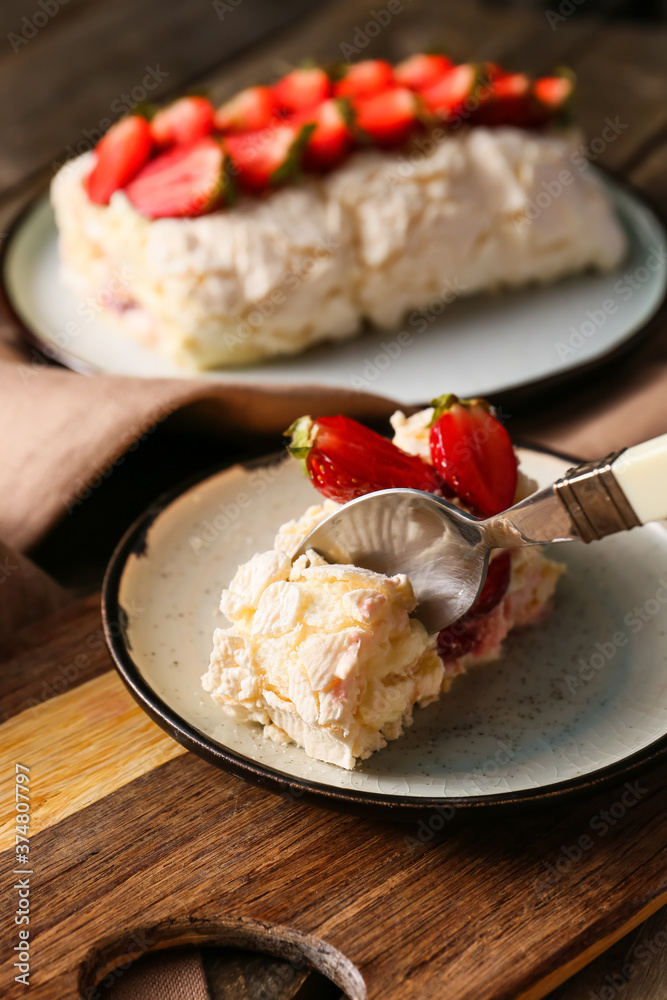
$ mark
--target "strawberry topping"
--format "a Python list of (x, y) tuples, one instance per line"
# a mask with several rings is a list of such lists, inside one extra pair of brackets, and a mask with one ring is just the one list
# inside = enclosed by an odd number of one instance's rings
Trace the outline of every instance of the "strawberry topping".
[(304, 123), (312, 123), (314, 128), (306, 143), (303, 160), (304, 169), (319, 170), (328, 169), (339, 163), (347, 153), (353, 141), (353, 137), (349, 124), (352, 114), (351, 110), (343, 99), (330, 98), (310, 113), (304, 114)]
[(529, 78), (524, 74), (506, 74), (494, 80), (489, 87), (485, 89), (479, 106), (470, 117), (475, 124), (529, 126), (533, 116), (533, 103)]
[(342, 503), (375, 491), (396, 487), (411, 488), (433, 492), (440, 491), (442, 484), (439, 473), (417, 456), (408, 455), (390, 441), (351, 418), (340, 416), (320, 417), (315, 423), (310, 417), (301, 417), (285, 432), (291, 435), (290, 453), (301, 460), (315, 488), (329, 499)]
[(312, 123), (303, 125), (287, 123), (257, 131), (227, 136), (224, 141), (240, 185), (251, 190), (261, 190), (284, 183), (299, 172), (302, 151), (315, 127)]
[(289, 113), (293, 113), (308, 110), (320, 104), (331, 95), (331, 85), (328, 75), (323, 69), (317, 67), (297, 69), (289, 73), (276, 83), (273, 88), (276, 101), (280, 108)]
[(225, 177), (225, 155), (221, 145), (212, 138), (207, 137), (189, 146), (178, 146), (158, 156), (143, 167), (126, 188), (127, 197), (137, 210), (150, 219), (168, 217), (197, 216), (213, 209), (222, 202), (226, 190)]
[(152, 141), (148, 122), (142, 116), (134, 115), (123, 118), (112, 126), (96, 147), (94, 166), (85, 183), (88, 196), (93, 203), (106, 205), (114, 192), (126, 186), (144, 165), (151, 153)]
[(551, 114), (561, 111), (570, 101), (574, 92), (574, 84), (570, 75), (546, 77), (536, 80), (533, 89), (535, 96), (540, 103)]
[(478, 85), (478, 75), (477, 68), (471, 64), (463, 64), (453, 68), (433, 84), (420, 91), (426, 109), (439, 118), (450, 119), (466, 111), (466, 99), (473, 95)]
[(376, 144), (383, 147), (390, 147), (404, 143), (418, 124), (418, 99), (410, 89), (398, 87), (369, 97), (356, 99), (353, 103), (356, 119), (356, 126), (363, 133), (371, 137)]
[(394, 70), (394, 77), (397, 84), (418, 91), (425, 89), (434, 85), (454, 66), (449, 58), (441, 55), (421, 54), (415, 54), (397, 65)]
[(514, 501), (517, 483), (517, 460), (508, 434), (484, 400), (460, 400), (452, 393), (433, 400), (434, 414), (430, 435), (430, 448), (433, 464), (445, 482), (478, 516), (487, 517), (507, 509)]
[(188, 96), (179, 99), (157, 112), (150, 123), (150, 130), (153, 141), (159, 148), (177, 144), (184, 145), (193, 143), (206, 136), (212, 131), (214, 123), (214, 110), (212, 104), (205, 97)]
[(216, 110), (214, 118), (215, 127), (221, 131), (233, 134), (254, 131), (268, 127), (276, 116), (277, 102), (272, 88), (264, 86), (257, 86), (244, 89)]
[(389, 63), (383, 60), (367, 60), (348, 66), (344, 76), (337, 83), (335, 89), (336, 96), (353, 98), (360, 97), (367, 97), (389, 89), (395, 85), (393, 68)]
[[(532, 81), (523, 73), (509, 73), (491, 62), (455, 65), (444, 55), (418, 53), (394, 67), (383, 59), (370, 59), (344, 67), (335, 85), (324, 68), (312, 66), (291, 70), (274, 85), (247, 87), (215, 110), (205, 97), (184, 96), (157, 112), (150, 123), (133, 114), (115, 124), (97, 146), (94, 166), (84, 184), (92, 202), (105, 205), (116, 190), (127, 187), (143, 169), (157, 162), (156, 173), (163, 185), (163, 170), (189, 170), (195, 163), (203, 176), (193, 177), (196, 188), (189, 200), (182, 189), (186, 174), (178, 181), (177, 215), (189, 214), (183, 206), (190, 204), (195, 215), (221, 203), (217, 194), (200, 196), (200, 189), (218, 191), (221, 181), (211, 182), (211, 169), (221, 157), (211, 146), (199, 147), (203, 139), (219, 140), (228, 157), (229, 172), (237, 177), (242, 188), (256, 195), (298, 177), (302, 170), (321, 172), (334, 169), (358, 146), (371, 145), (389, 150), (407, 142), (415, 133), (438, 122), (455, 129), (460, 124), (540, 129), (552, 122), (567, 124), (574, 87), (573, 77), (568, 72)], [(163, 188), (153, 200), (142, 184), (132, 190), (151, 217), (160, 217), (169, 201)], [(165, 162), (163, 152), (197, 145), (196, 155)], [(225, 182), (226, 200), (229, 205), (230, 185)]]

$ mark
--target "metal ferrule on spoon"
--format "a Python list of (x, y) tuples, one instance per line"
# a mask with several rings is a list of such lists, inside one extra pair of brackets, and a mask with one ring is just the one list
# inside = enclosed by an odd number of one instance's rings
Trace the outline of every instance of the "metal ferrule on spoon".
[(418, 603), (415, 614), (430, 632), (436, 632), (462, 617), (473, 605), (483, 585), (491, 550), (578, 540), (586, 543), (667, 516), (667, 434), (652, 440), (571, 469), (562, 478), (500, 514), (481, 521), (433, 494), (407, 489), (382, 490), (351, 501), (323, 520), (307, 537), (296, 552), (297, 556), (312, 548), (333, 563), (349, 563), (389, 575), (404, 573), (410, 578)]

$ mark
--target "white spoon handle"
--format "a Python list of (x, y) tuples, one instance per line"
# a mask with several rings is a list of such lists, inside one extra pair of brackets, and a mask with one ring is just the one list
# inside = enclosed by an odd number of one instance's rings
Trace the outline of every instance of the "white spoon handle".
[(667, 433), (651, 440), (627, 449), (612, 463), (611, 470), (641, 524), (667, 517)]
[(570, 470), (553, 486), (558, 498), (567, 510), (578, 537), (587, 542), (652, 521), (667, 517), (667, 434), (614, 454), (596, 462), (588, 462)]

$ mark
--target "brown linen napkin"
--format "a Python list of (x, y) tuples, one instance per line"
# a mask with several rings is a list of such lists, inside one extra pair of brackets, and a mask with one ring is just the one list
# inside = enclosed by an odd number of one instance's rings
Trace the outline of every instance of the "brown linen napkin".
[(389, 415), (395, 407), (387, 400), (357, 391), (285, 386), (270, 387), (219, 383), (198, 379), (141, 379), (113, 376), (84, 377), (57, 367), (32, 363), (8, 357), (0, 362), (0, 539), (21, 551), (31, 547), (69, 510), (83, 492), (107, 472), (124, 452), (158, 423), (177, 411), (195, 407), (197, 419), (229, 435), (246, 435), (259, 432), (280, 433), (302, 413), (339, 410), (368, 418)]

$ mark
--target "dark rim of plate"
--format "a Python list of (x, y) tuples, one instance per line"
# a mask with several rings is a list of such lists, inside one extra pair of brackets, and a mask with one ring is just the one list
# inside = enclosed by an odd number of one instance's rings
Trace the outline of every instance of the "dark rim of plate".
[[(645, 323), (610, 350), (591, 359), (538, 379), (514, 384), (485, 394), (494, 402), (512, 406), (523, 406), (538, 397), (544, 402), (545, 394), (551, 394), (566, 383), (582, 382), (588, 373), (613, 367), (658, 328), (659, 320), (667, 310), (667, 289), (661, 302)], [(18, 308), (14, 304), (7, 280), (6, 263), (12, 242), (26, 221), (37, 208), (47, 193), (41, 192), (32, 197), (21, 209), (10, 224), (0, 247), (0, 307), (26, 343), (38, 351), (45, 362), (50, 361), (85, 375), (103, 374), (104, 370), (98, 368), (68, 351), (48, 343), (26, 323)], [(626, 194), (632, 197), (654, 216), (663, 228), (667, 229), (667, 222), (662, 213), (643, 192), (639, 192), (627, 180), (611, 169), (597, 165), (593, 168), (610, 179)]]
[[(398, 821), (435, 810), (448, 810), (454, 815), (471, 815), (483, 810), (532, 809), (556, 804), (565, 797), (592, 795), (625, 780), (640, 770), (644, 771), (667, 759), (667, 733), (644, 748), (616, 762), (576, 778), (554, 783), (542, 788), (462, 797), (410, 797), (339, 788), (289, 775), (228, 749), (187, 722), (157, 695), (143, 677), (133, 659), (125, 628), (126, 618), (119, 601), (120, 583), (130, 555), (143, 552), (147, 533), (154, 522), (173, 502), (194, 486), (223, 473), (232, 466), (224, 465), (202, 475), (195, 476), (159, 497), (131, 526), (120, 541), (109, 562), (102, 589), (102, 613), (105, 637), (120, 676), (135, 699), (153, 720), (182, 746), (233, 775), (273, 792), (338, 810), (362, 814), (391, 816)], [(515, 442), (519, 446), (576, 464), (579, 460), (549, 449)], [(282, 453), (275, 453), (243, 464), (247, 468), (270, 464), (278, 460)], [(117, 623), (121, 628), (110, 629), (110, 625)]]

